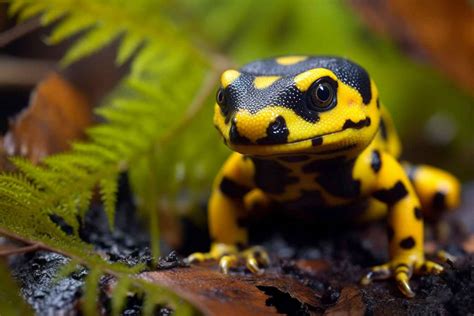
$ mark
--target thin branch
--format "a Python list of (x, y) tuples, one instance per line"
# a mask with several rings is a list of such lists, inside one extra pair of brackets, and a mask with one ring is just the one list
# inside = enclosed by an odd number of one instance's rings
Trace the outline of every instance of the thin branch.
[(37, 29), (41, 26), (39, 18), (33, 18), (15, 26), (1, 33), (0, 34), (0, 47), (4, 47), (13, 41)]
[(17, 254), (21, 254), (31, 252), (38, 250), (42, 249), (41, 248), (38, 244), (35, 243), (28, 246), (20, 247), (18, 247), (6, 250), (0, 251), (0, 257), (5, 256), (9, 256)]
[(4, 55), (0, 55), (0, 87), (10, 86), (17, 87), (26, 87), (30, 88), (35, 85), (49, 73), (54, 69), (55, 61), (49, 60), (13, 57)]

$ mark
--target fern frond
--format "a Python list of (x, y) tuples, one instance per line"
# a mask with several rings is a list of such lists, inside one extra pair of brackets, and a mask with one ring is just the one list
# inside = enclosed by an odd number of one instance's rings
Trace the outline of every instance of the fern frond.
[(108, 26), (110, 27), (106, 27), (94, 28), (88, 32), (77, 41), (74, 44), (64, 57), (62, 61), (63, 64), (66, 65), (70, 64), (93, 53), (113, 41), (122, 31), (116, 27)]
[(125, 304), (125, 299), (127, 296), (131, 283), (129, 279), (127, 278), (121, 278), (116, 284), (113, 290), (111, 299), (112, 313), (113, 316), (119, 316)]
[(31, 309), (24, 301), (20, 295), (20, 291), (17, 285), (11, 276), (9, 270), (7, 266), (4, 262), (0, 260), (0, 282), (1, 286), (0, 293), (0, 315), (22, 316), (23, 315), (27, 316), (30, 315), (34, 315)]
[(112, 229), (114, 225), (115, 212), (116, 196), (118, 189), (118, 174), (113, 174), (112, 176), (105, 178), (101, 179), (99, 184), (100, 190), (101, 195), (104, 206), (105, 213), (106, 213), (109, 225)]
[(119, 66), (120, 65), (126, 62), (138, 49), (143, 43), (144, 39), (137, 34), (131, 33), (127, 31), (124, 35), (123, 33), (122, 45), (120, 45), (117, 55), (116, 62)]
[(89, 316), (93, 316), (98, 315), (98, 308), (97, 304), (99, 295), (99, 282), (101, 275), (102, 277), (102, 272), (98, 269), (93, 268), (88, 274), (85, 280), (84, 291), (84, 298), (83, 309), (84, 315)]
[[(16, 157), (14, 161), (21, 175), (9, 181), (0, 181), (0, 231), (40, 243), (72, 258), (91, 271), (86, 282), (86, 313), (92, 313), (96, 302), (92, 301), (100, 275), (113, 274), (120, 282), (141, 267), (132, 268), (108, 263), (77, 237), (78, 217), (82, 218), (89, 206), (94, 189), (98, 185), (109, 223), (113, 226), (116, 198), (118, 173), (124, 170), (133, 169), (143, 161), (149, 166), (155, 166), (159, 160), (159, 153), (188, 120), (187, 109), (196, 95), (202, 94), (202, 87), (200, 83), (210, 64), (204, 51), (196, 45), (169, 20), (160, 15), (160, 7), (152, 1), (141, 1), (144, 6), (139, 6), (134, 2), (118, 0), (38, 0), (13, 0), (9, 11), (23, 18), (39, 14), (42, 22), (48, 24), (59, 19), (48, 40), (52, 45), (74, 36), (79, 37), (63, 59), (63, 64), (68, 64), (95, 52), (117, 38), (118, 45), (117, 63), (131, 61), (131, 73), (105, 101), (103, 107), (96, 112), (107, 121), (88, 130), (89, 141), (74, 144), (70, 152), (46, 158), (39, 167)], [(152, 167), (152, 172), (141, 173), (141, 183), (154, 183), (146, 194), (147, 209), (152, 219), (151, 224), (153, 254), (157, 257), (159, 240), (158, 229), (156, 168)], [(178, 307), (178, 297), (156, 285), (130, 278), (128, 282), (151, 298), (150, 305), (158, 303)], [(56, 216), (73, 229), (73, 234), (65, 233), (49, 216)], [(205, 86), (205, 93), (212, 94), (214, 82)], [(27, 189), (18, 194), (13, 191), (23, 187)], [(142, 18), (151, 12), (154, 18), (146, 19)], [(206, 99), (201, 97), (201, 107)], [(21, 214), (13, 220), (15, 213)]]

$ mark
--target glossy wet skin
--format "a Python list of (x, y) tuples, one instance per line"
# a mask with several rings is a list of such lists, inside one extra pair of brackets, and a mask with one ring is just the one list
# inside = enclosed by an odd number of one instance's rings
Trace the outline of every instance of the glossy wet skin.
[[(272, 155), (302, 153), (318, 154), (324, 158), (335, 153), (341, 153), (350, 156), (356, 155), (370, 143), (376, 133), (380, 116), (377, 106), (377, 89), (363, 69), (347, 60), (329, 58), (325, 60), (308, 58), (298, 62), (299, 67), (288, 72), (290, 64), (282, 65), (275, 60), (271, 66), (271, 61), (258, 62), (247, 66), (238, 71), (230, 70), (224, 72), (221, 78), (221, 89), (217, 92), (214, 120), (216, 126), (230, 148), (243, 154), (258, 155)], [(364, 86), (339, 78), (351, 72), (358, 72), (358, 76), (363, 79)], [(359, 92), (365, 90), (364, 98)], [(261, 68), (268, 70), (263, 73)]]
[(222, 74), (220, 87), (217, 93), (214, 117), (214, 124), (228, 146), (235, 151), (224, 164), (216, 178), (209, 202), (209, 227), (212, 244), (209, 253), (196, 253), (190, 256), (191, 261), (217, 259), (221, 268), (226, 274), (242, 260), (252, 272), (263, 273), (261, 268), (270, 262), (263, 248), (248, 247), (248, 233), (245, 221), (257, 211), (271, 212), (274, 205), (278, 204), (283, 210), (295, 215), (301, 213), (315, 215), (320, 220), (342, 211), (351, 221), (370, 220), (386, 216), (390, 259), (388, 263), (373, 268), (362, 281), (366, 284), (373, 280), (393, 277), (401, 291), (408, 297), (415, 296), (408, 282), (414, 273), (438, 273), (443, 270), (440, 265), (425, 259), (423, 247), (423, 217), (455, 208), (459, 201), (459, 181), (447, 172), (429, 166), (400, 163), (398, 159), (401, 149), (394, 125), (388, 112), (380, 102), (376, 86), (362, 67), (346, 59), (334, 57), (290, 56), (257, 61), (244, 66), (239, 70), (227, 70)]

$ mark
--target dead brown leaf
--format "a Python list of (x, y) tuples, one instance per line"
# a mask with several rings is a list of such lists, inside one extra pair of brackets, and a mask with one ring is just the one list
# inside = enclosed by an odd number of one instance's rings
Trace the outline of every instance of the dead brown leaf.
[(51, 73), (38, 85), (31, 95), (28, 107), (11, 122), (9, 130), (0, 142), (0, 169), (8, 169), (6, 156), (19, 155), (25, 157), (36, 163), (49, 154), (60, 152), (69, 149), (72, 140), (83, 138), (85, 128), (92, 123), (92, 116), (91, 107), (87, 99), (74, 87), (57, 73)]
[(362, 295), (360, 291), (357, 287), (349, 286), (342, 289), (340, 296), (336, 304), (325, 311), (324, 315), (331, 316), (349, 315), (354, 316), (364, 315), (366, 308), (364, 303), (362, 300)]
[[(312, 314), (319, 314), (323, 311), (319, 300), (320, 294), (291, 277), (280, 274), (270, 269), (260, 276), (247, 274), (225, 275), (211, 267), (211, 265), (202, 264), (192, 266), (188, 268), (180, 268), (142, 273), (142, 277), (152, 282), (168, 287), (190, 302), (206, 315), (224, 315), (228, 316), (235, 315), (274, 315), (283, 312), (288, 308), (302, 308)], [(283, 301), (282, 306), (278, 303)]]

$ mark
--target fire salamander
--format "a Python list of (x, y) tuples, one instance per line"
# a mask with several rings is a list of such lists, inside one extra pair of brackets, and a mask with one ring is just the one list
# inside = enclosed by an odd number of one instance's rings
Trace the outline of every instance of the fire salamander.
[[(460, 185), (457, 179), (447, 172), (425, 165), (414, 165), (399, 161), (401, 146), (390, 116), (379, 98), (377, 87), (366, 71), (359, 65), (346, 59), (334, 57), (287, 56), (256, 61), (244, 66), (239, 70), (226, 70), (221, 77), (221, 86), (217, 92), (214, 119), (214, 124), (228, 146), (235, 151), (228, 159), (217, 176), (209, 203), (209, 226), (212, 243), (210, 253), (194, 253), (188, 258), (192, 262), (213, 259), (219, 260), (219, 265), (225, 274), (243, 260), (250, 271), (258, 273), (269, 263), (269, 256), (262, 247), (248, 247), (248, 234), (244, 219), (251, 215), (256, 205), (261, 208), (276, 203), (286, 211), (295, 213), (308, 212), (319, 215), (334, 210), (349, 210), (358, 219), (388, 218), (389, 262), (372, 268), (361, 280), (364, 285), (374, 280), (394, 278), (401, 292), (408, 297), (415, 296), (408, 282), (414, 273), (440, 273), (443, 269), (441, 265), (425, 259), (423, 240), (423, 217), (433, 216), (442, 211), (455, 208), (459, 204)], [(356, 212), (357, 205), (363, 210)]]

